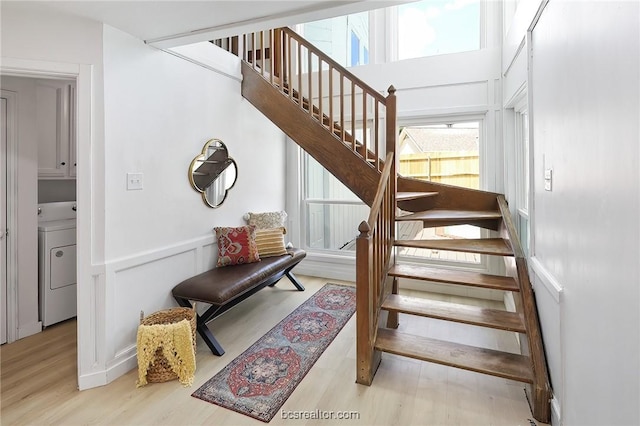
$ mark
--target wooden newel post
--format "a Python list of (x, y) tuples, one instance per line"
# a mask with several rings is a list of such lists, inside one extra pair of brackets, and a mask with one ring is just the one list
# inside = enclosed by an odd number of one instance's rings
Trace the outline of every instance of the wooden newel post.
[(371, 242), (371, 228), (367, 222), (363, 220), (358, 229), (360, 233), (356, 240), (356, 321), (357, 361), (356, 382), (361, 384), (370, 385), (377, 365), (374, 366), (373, 333), (373, 327), (372, 320), (374, 316), (373, 305), (373, 299), (371, 277), (372, 272), (369, 268), (370, 260), (373, 254), (373, 248)]
[(395, 152), (396, 148), (396, 136), (397, 118), (396, 95), (395, 96), (396, 89), (392, 84), (388, 90), (388, 95), (386, 99), (386, 153)]
[(395, 241), (395, 224), (396, 204), (397, 182), (397, 173), (399, 161), (397, 153), (397, 122), (396, 89), (392, 84), (388, 90), (386, 111), (387, 127), (386, 141), (387, 155), (393, 153), (393, 166), (390, 172), (390, 179), (391, 185), (390, 189), (391, 205), (391, 218), (392, 220), (390, 240)]

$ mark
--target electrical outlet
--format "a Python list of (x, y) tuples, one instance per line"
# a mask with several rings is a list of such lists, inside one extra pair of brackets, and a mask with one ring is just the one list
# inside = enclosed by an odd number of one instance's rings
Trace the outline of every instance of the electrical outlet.
[(135, 173), (127, 173), (127, 190), (142, 190), (143, 188), (143, 173), (139, 172)]

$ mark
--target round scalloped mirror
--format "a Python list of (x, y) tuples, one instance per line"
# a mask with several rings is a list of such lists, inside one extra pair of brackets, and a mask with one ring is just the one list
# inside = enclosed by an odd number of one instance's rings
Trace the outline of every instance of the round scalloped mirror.
[(188, 175), (191, 186), (200, 193), (205, 204), (210, 207), (215, 208), (219, 207), (223, 203), (227, 196), (228, 192), (235, 184), (237, 177), (237, 166), (233, 158), (229, 157), (226, 145), (220, 139), (212, 139), (206, 142), (201, 153), (193, 159), (189, 167)]

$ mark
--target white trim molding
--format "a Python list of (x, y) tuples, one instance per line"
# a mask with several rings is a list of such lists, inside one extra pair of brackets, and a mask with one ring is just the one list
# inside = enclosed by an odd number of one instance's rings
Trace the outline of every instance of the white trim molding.
[(529, 259), (529, 263), (530, 267), (535, 274), (540, 280), (541, 283), (543, 283), (544, 287), (554, 299), (556, 303), (560, 303), (563, 291), (563, 288), (556, 278), (553, 275), (540, 261), (537, 257), (534, 256)]

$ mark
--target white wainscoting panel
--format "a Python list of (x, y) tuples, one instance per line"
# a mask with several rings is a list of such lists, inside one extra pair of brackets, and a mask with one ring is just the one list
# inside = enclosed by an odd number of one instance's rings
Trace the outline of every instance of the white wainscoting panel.
[(83, 380), (86, 388), (108, 383), (137, 367), (136, 346), (137, 329), (139, 324), (141, 310), (146, 316), (156, 311), (178, 306), (171, 294), (171, 289), (184, 280), (214, 267), (217, 250), (214, 237), (210, 235), (151, 252), (145, 252), (105, 264), (107, 284), (106, 299), (107, 312), (103, 319), (96, 318), (96, 330), (100, 330), (103, 325), (106, 333), (105, 340), (107, 357), (104, 363), (105, 370)]

